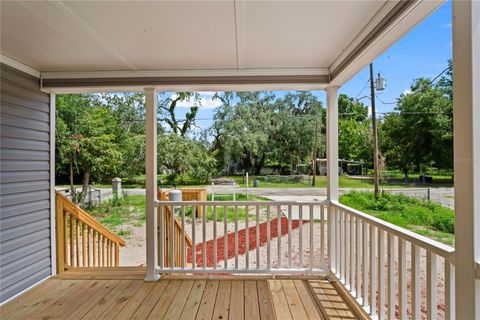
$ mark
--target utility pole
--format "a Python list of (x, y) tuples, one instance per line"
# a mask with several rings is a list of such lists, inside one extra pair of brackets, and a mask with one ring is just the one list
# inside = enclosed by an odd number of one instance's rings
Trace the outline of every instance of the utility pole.
[(373, 155), (374, 169), (374, 192), (375, 198), (378, 198), (379, 190), (379, 182), (378, 169), (379, 165), (378, 160), (378, 139), (376, 122), (375, 99), (375, 89), (374, 84), (373, 67), (373, 63), (370, 63), (369, 68), (370, 66), (370, 77), (371, 99), (372, 125), (373, 137), (373, 143), (374, 151)]
[(317, 161), (316, 163), (317, 156), (317, 152), (318, 134), (318, 119), (315, 119), (315, 132), (313, 148), (312, 153), (312, 169), (313, 173), (312, 182), (312, 187), (316, 186), (315, 185), (316, 177)]

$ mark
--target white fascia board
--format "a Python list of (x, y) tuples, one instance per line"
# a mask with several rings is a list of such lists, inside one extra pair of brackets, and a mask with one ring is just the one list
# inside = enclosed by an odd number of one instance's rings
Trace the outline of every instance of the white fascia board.
[[(165, 85), (153, 87), (159, 92), (181, 92), (216, 91), (291, 91), (295, 90), (304, 91), (325, 90), (328, 86), (328, 84), (316, 84), (294, 83), (290, 83), (288, 84), (246, 84), (224, 85), (217, 85), (207, 84), (203, 85), (199, 84), (195, 85), (173, 85), (169, 86)], [(125, 86), (113, 87), (109, 86), (103, 87), (72, 87), (50, 88), (44, 88), (43, 91), (59, 94), (72, 94), (89, 93), (112, 92), (143, 92), (145, 86)]]
[(2, 54), (1, 56), (0, 54), (0, 62), (11, 67), (28, 74), (33, 76), (37, 78), (41, 78), (41, 72), (31, 67), (17, 61), (13, 59)]
[[(331, 78), (331, 85), (336, 86), (340, 86), (349, 80), (392, 45), (397, 42), (400, 38), (444, 4), (446, 0), (421, 0), (416, 2), (391, 25), (387, 28), (371, 43), (358, 55), (353, 58), (349, 63), (335, 78)], [(349, 47), (340, 57), (346, 57), (353, 49), (355, 45), (358, 45), (368, 32), (372, 26), (365, 28), (353, 42)], [(384, 6), (372, 21), (372, 23), (378, 23), (378, 19), (384, 17), (384, 11), (388, 8)], [(339, 58), (329, 68), (331, 73), (343, 60)]]
[(98, 78), (120, 78), (153, 77), (201, 77), (236, 76), (277, 76), (316, 75), (329, 75), (329, 68), (288, 68), (286, 69), (229, 69), (185, 70), (153, 70), (123, 71), (119, 70), (105, 71), (76, 71), (70, 72), (66, 71), (56, 72), (42, 72), (41, 74), (43, 79), (75, 79)]

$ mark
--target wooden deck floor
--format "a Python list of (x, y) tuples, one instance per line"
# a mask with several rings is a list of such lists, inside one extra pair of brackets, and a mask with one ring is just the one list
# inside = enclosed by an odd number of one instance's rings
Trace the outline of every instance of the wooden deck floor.
[[(46, 281), (0, 308), (0, 316), (1, 320), (12, 319), (164, 319), (299, 319), (355, 319), (356, 317), (337, 301), (330, 301), (336, 295), (332, 288), (327, 288), (328, 282), (313, 282), (295, 279), (269, 280), (247, 280), (163, 279), (157, 282), (145, 282), (139, 279), (100, 279), (76, 279), (54, 278)], [(340, 312), (335, 308), (342, 308)]]

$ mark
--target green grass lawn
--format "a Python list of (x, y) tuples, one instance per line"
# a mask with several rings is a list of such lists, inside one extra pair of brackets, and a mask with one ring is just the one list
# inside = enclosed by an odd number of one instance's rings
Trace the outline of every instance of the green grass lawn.
[[(247, 196), (246, 194), (237, 194), (235, 198), (236, 201), (267, 201), (271, 199), (263, 197), (251, 195)], [(227, 222), (235, 222), (235, 211), (234, 207), (227, 207)], [(215, 195), (215, 201), (233, 201), (233, 195), (224, 194)], [(238, 221), (245, 221), (246, 216), (246, 212), (245, 207), (238, 207)], [(218, 207), (217, 210), (216, 221), (223, 221), (224, 217), (224, 207)], [(207, 207), (207, 213), (206, 218), (209, 220), (214, 220), (213, 207)], [(253, 207), (249, 209), (249, 220), (256, 217), (256, 214)], [(211, 201), (211, 195), (208, 195), (206, 200)]]
[[(310, 180), (306, 180), (300, 181), (291, 179), (289, 180), (280, 178), (273, 180), (270, 178), (265, 179), (265, 176), (255, 177), (257, 176), (249, 176), (249, 187), (253, 189), (254, 180), (258, 179), (260, 184), (260, 188), (312, 188)], [(339, 184), (340, 188), (373, 188), (373, 177), (358, 178), (342, 175), (339, 178)], [(405, 184), (398, 182), (390, 183), (381, 184), (381, 188), (402, 188), (425, 187), (453, 186), (452, 185), (438, 184), (435, 183), (431, 184)], [(316, 179), (315, 188), (326, 188), (327, 182), (327, 176), (317, 176)], [(244, 177), (238, 176), (224, 178), (234, 179), (240, 186), (244, 188), (246, 184), (245, 185)]]
[[(427, 184), (419, 184), (419, 174), (409, 174), (409, 183), (403, 184), (403, 174), (398, 171), (388, 171), (387, 176), (387, 183), (380, 182), (382, 188), (399, 188), (422, 187), (452, 187), (453, 185), (451, 174), (447, 172), (440, 172), (433, 175), (433, 183)], [(268, 176), (252, 176), (249, 177), (249, 187), (253, 188), (254, 180), (259, 180), (260, 188), (312, 188), (310, 176), (305, 179), (293, 179), (288, 177)], [(373, 177), (369, 176), (360, 178), (360, 177), (341, 175), (339, 178), (339, 184), (340, 188), (373, 188)], [(145, 188), (145, 176), (141, 175), (131, 179), (123, 179), (122, 184), (122, 188)], [(186, 180), (176, 185), (179, 188), (203, 188), (210, 184), (195, 180)], [(327, 181), (326, 176), (317, 176), (316, 181), (315, 188), (326, 188)], [(224, 176), (224, 178), (235, 180), (242, 188), (245, 188), (245, 177), (241, 176)], [(159, 175), (158, 177), (159, 186), (163, 188), (172, 188), (173, 184), (165, 182), (165, 176)], [(111, 184), (103, 183), (96, 183), (93, 187), (100, 188), (111, 188)], [(70, 185), (57, 185), (57, 188), (66, 189)]]
[(417, 199), (403, 195), (392, 195), (387, 193), (375, 200), (373, 193), (369, 192), (360, 192), (354, 191), (339, 197), (341, 203), (396, 225), (410, 230), (441, 242), (451, 245), (454, 243), (454, 210), (446, 208), (436, 203)]

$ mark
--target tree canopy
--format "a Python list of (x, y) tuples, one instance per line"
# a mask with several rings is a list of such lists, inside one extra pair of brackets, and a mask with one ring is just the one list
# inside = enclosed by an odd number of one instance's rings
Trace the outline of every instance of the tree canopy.
[[(221, 168), (228, 173), (232, 173), (236, 169), (257, 174), (268, 164), (274, 166), (288, 173), (292, 173), (297, 164), (311, 160), (311, 155), (313, 144), (313, 136), (316, 120), (321, 127), (321, 116), (323, 112), (321, 103), (313, 94), (306, 92), (289, 93), (282, 98), (276, 98), (271, 92), (239, 92), (235, 94), (226, 93), (220, 97), (222, 104), (216, 112), (212, 132), (214, 139), (213, 148)], [(231, 104), (234, 99), (238, 100), (235, 105)], [(323, 143), (320, 150), (324, 150)]]
[(381, 147), (387, 158), (387, 162), (397, 165), (404, 173), (406, 177), (411, 169), (421, 173), (425, 167), (452, 168), (453, 164), (453, 126), (451, 90), (451, 73), (447, 73), (437, 84), (432, 84), (431, 80), (423, 78), (416, 79), (410, 88), (411, 92), (405, 93), (400, 96), (394, 113), (389, 114), (384, 118), (381, 128), (383, 140)]
[[(181, 92), (159, 94), (158, 126), (158, 169), (172, 181), (185, 180), (191, 178), (204, 181), (217, 174), (249, 173), (258, 174), (266, 167), (283, 174), (295, 174), (300, 163), (309, 170), (313, 155), (325, 156), (325, 130), (326, 112), (317, 96), (310, 92), (299, 91), (276, 94), (269, 92), (220, 92), (213, 96), (221, 105), (213, 111), (213, 123), (198, 135), (197, 116), (202, 100), (199, 93)], [(145, 147), (145, 102), (143, 94), (135, 93), (110, 94), (57, 95), (56, 148), (56, 171), (59, 181), (82, 181), (84, 195), (89, 181), (105, 182), (115, 176), (133, 178), (144, 173)], [(414, 80), (409, 91), (399, 96), (395, 109), (378, 120), (380, 151), (389, 168), (400, 168), (406, 176), (411, 171), (422, 172), (427, 168), (451, 169), (453, 164), (452, 77), (450, 60), (449, 66), (441, 75), (433, 79), (422, 78)], [(361, 161), (371, 165), (373, 158), (371, 116), (366, 105), (344, 94), (338, 96), (339, 120), (339, 158)], [(180, 107), (188, 109), (180, 119)]]

